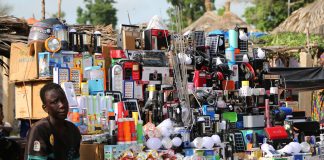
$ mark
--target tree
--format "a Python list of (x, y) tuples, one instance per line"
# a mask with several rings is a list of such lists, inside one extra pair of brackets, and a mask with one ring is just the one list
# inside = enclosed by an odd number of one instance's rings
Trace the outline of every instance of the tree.
[(0, 1), (0, 15), (5, 15), (9, 14), (11, 9), (12, 9), (12, 6), (6, 5), (8, 4), (3, 4), (1, 1), (1, 0)]
[(116, 15), (117, 9), (114, 8), (112, 4), (116, 2), (113, 0), (84, 0), (86, 9), (82, 9), (81, 7), (78, 7), (77, 12), (77, 17), (78, 15), (77, 22), (80, 24), (105, 25), (112, 24), (114, 28), (117, 23), (117, 19)]
[(255, 5), (254, 6), (246, 8), (246, 9), (243, 16), (246, 18), (246, 22), (253, 25), (258, 29), (262, 31), (271, 31), (287, 18), (288, 14), (288, 8), (290, 5), (290, 13), (304, 6), (309, 3), (313, 2), (315, 0), (290, 0), (291, 2), (288, 7), (288, 4), (286, 0), (254, 0), (251, 2)]
[(167, 2), (171, 4), (173, 7), (168, 9), (167, 12), (170, 18), (170, 22), (169, 27), (174, 30), (176, 29), (176, 23), (179, 19), (179, 15), (176, 15), (176, 6), (180, 7), (181, 20), (181, 25), (183, 28), (189, 25), (203, 15), (206, 11), (210, 11), (215, 9), (214, 4), (214, 0), (167, 0)]
[[(66, 13), (65, 12), (61, 12), (60, 17), (62, 19), (64, 19), (66, 15)], [(58, 18), (59, 16), (58, 17), (58, 12), (53, 14), (50, 16), (53, 18)]]

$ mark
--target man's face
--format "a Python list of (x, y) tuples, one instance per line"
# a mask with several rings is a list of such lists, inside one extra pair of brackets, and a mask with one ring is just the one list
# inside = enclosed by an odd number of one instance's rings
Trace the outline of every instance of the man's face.
[(60, 92), (57, 90), (53, 89), (48, 91), (45, 93), (45, 111), (51, 116), (57, 119), (63, 120), (67, 117), (68, 109), (68, 102), (66, 96), (64, 92)]

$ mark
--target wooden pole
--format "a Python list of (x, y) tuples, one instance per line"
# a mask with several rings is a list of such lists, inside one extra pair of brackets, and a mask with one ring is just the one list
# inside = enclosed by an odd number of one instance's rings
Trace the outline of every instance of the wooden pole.
[[(11, 123), (13, 126), (14, 120), (14, 111), (15, 103), (14, 98), (13, 100), (15, 94), (14, 89), (14, 85), (10, 83), (9, 82), (9, 77), (3, 74), (5, 73), (4, 68), (0, 67), (0, 85), (2, 86), (0, 89), (0, 103), (2, 103), (3, 107), (4, 121)], [(1, 56), (0, 57), (5, 63), (9, 64), (9, 59), (5, 57)]]
[[(298, 93), (299, 97), (299, 109), (304, 111), (306, 112), (306, 116), (311, 117), (312, 96), (312, 91), (302, 91)], [(307, 24), (306, 30), (307, 44), (306, 43), (307, 52), (301, 52), (300, 55), (300, 67), (312, 67), (313, 61), (310, 51), (310, 41), (309, 28)]]
[(206, 12), (211, 11), (212, 10), (211, 1), (209, 0), (205, 0), (205, 4)]
[(46, 19), (45, 18), (45, 0), (42, 0), (42, 20)]
[(58, 0), (58, 17), (60, 20), (61, 16), (61, 0)]

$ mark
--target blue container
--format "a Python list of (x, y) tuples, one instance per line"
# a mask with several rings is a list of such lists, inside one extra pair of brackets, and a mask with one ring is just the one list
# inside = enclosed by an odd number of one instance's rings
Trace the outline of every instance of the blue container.
[(225, 56), (227, 61), (229, 65), (231, 65), (235, 64), (235, 48), (231, 47), (229, 49), (228, 47), (225, 51)]
[(229, 46), (234, 48), (238, 48), (238, 32), (235, 30), (229, 30)]

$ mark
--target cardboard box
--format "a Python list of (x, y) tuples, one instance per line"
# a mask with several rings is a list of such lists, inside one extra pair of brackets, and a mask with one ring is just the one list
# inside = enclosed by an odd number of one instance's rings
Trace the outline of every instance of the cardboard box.
[(40, 81), (38, 82), (31, 82), (25, 83), (25, 87), (22, 83), (16, 85), (15, 88), (15, 114), (16, 119), (24, 119), (28, 118), (35, 119), (39, 119), (43, 118), (47, 116), (47, 113), (43, 110), (42, 106), (42, 102), (40, 98), (40, 89), (47, 83), (51, 81)]
[(30, 83), (24, 86), (22, 85), (16, 85), (15, 88), (15, 115), (16, 119), (21, 118), (25, 118), (32, 117), (29, 115), (32, 115), (32, 84)]
[(110, 50), (114, 48), (106, 45), (103, 45), (102, 48), (102, 56), (104, 57), (105, 63), (105, 69), (106, 67), (108, 71), (111, 63), (110, 53)]
[(80, 147), (80, 160), (104, 160), (104, 145), (102, 144), (81, 144)]
[(40, 42), (37, 42), (28, 47), (27, 44), (21, 43), (13, 43), (11, 44), (10, 63), (10, 75), (9, 77), (10, 81), (18, 81), (29, 80), (33, 80), (38, 78), (38, 64), (37, 66), (38, 60), (38, 52), (40, 52), (45, 49), (44, 48), (44, 44)]
[(36, 119), (40, 119), (46, 117), (47, 117), (48, 114), (43, 110), (42, 105), (43, 104), (40, 97), (40, 91), (43, 86), (47, 83), (49, 82), (47, 81), (43, 81), (45, 82), (36, 82), (32, 84), (32, 113), (32, 117)]

